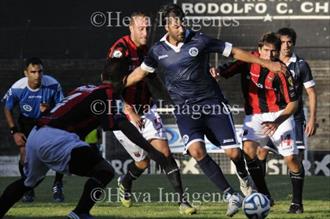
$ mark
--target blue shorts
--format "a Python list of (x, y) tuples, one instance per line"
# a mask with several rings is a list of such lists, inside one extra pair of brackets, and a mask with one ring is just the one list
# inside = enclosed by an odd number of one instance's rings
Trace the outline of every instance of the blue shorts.
[[(306, 149), (305, 142), (305, 136), (304, 132), (305, 126), (305, 121), (301, 120), (294, 120), (295, 126), (296, 141), (296, 145), (298, 150), (304, 150)], [(277, 153), (278, 155), (278, 151), (277, 149), (273, 143), (272, 141), (268, 141), (266, 146), (264, 147), (267, 149), (268, 149), (274, 153)]]
[(180, 108), (175, 110), (175, 115), (177, 124), (179, 129), (185, 146), (184, 153), (186, 153), (190, 145), (197, 141), (204, 142), (204, 135), (215, 145), (220, 147), (224, 149), (234, 148), (238, 148), (239, 146), (237, 142), (233, 120), (231, 113), (227, 105), (217, 99), (207, 99), (194, 104), (184, 105), (180, 105)]

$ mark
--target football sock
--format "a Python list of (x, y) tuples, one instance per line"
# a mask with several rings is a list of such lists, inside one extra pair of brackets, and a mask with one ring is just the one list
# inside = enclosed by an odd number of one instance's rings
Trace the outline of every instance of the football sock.
[(31, 188), (24, 185), (24, 179), (22, 178), (14, 182), (7, 186), (0, 198), (0, 218), (2, 218), (6, 213), (15, 203), (21, 199), (25, 192), (26, 192), (32, 189)]
[(270, 193), (266, 184), (265, 179), (263, 172), (262, 166), (260, 162), (256, 157), (255, 159), (247, 161), (247, 164), (249, 172), (257, 188), (258, 192), (259, 192), (265, 195), (270, 196)]
[(301, 170), (297, 173), (290, 172), (290, 176), (292, 185), (292, 192), (293, 196), (292, 199), (292, 203), (298, 204), (302, 204), (302, 197), (304, 180), (305, 172), (303, 166), (301, 166)]
[(206, 176), (218, 187), (221, 191), (226, 192), (230, 194), (234, 193), (234, 191), (228, 182), (223, 174), (221, 169), (220, 168), (211, 157), (207, 154), (202, 160), (198, 161), (198, 163), (200, 167)]
[(62, 180), (63, 178), (63, 174), (56, 172), (56, 174), (54, 180), (53, 186), (54, 184), (54, 186), (59, 183), (62, 184), (63, 184)]
[(242, 150), (239, 151), (241, 152), (239, 158), (235, 160), (232, 159), (233, 163), (235, 164), (237, 173), (241, 178), (244, 178), (249, 175), (248, 174), (246, 167), (244, 158)]
[(121, 182), (127, 191), (125, 192), (131, 192), (132, 182), (132, 181), (137, 179), (137, 178), (141, 176), (144, 171), (144, 169), (141, 169), (136, 166), (134, 161), (128, 165), (127, 172), (123, 178)]
[(19, 171), (22, 178), (25, 178), (24, 170), (24, 166), (19, 160), (18, 165)]
[(266, 175), (266, 170), (267, 158), (263, 160), (260, 160), (260, 163), (263, 173), (264, 178)]
[(166, 175), (171, 184), (174, 189), (174, 190), (179, 196), (179, 200), (178, 200), (180, 203), (185, 202), (185, 198), (183, 192), (181, 177), (180, 173), (180, 169), (179, 169), (175, 160), (171, 154), (169, 157), (166, 157), (166, 161), (165, 162), (166, 164), (164, 168)]

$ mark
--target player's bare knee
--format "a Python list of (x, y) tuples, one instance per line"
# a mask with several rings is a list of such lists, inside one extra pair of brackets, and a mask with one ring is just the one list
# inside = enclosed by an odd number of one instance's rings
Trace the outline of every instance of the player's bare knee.
[(264, 148), (258, 147), (257, 152), (257, 156), (259, 160), (264, 160), (266, 159), (268, 154), (268, 150)]
[(196, 149), (189, 150), (190, 155), (195, 159), (198, 161), (203, 159), (206, 155), (206, 152), (204, 150), (195, 148)]
[(140, 169), (145, 169), (149, 166), (150, 160), (148, 158), (144, 158), (146, 159), (136, 162), (135, 163), (136, 167), (138, 167)]
[(241, 150), (238, 148), (231, 148), (229, 149), (225, 149), (225, 152), (228, 157), (232, 160), (238, 160), (240, 158), (241, 154)]

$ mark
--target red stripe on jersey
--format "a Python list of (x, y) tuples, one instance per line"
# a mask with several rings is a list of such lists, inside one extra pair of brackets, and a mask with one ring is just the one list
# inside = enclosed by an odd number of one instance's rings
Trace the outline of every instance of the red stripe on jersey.
[(272, 72), (269, 72), (266, 77), (267, 77), (264, 85), (266, 89), (266, 98), (268, 109), (271, 112), (276, 112), (280, 110), (280, 108), (277, 104), (277, 95), (274, 89), (273, 88), (273, 83), (275, 76), (276, 75)]
[(289, 89), (286, 78), (285, 78), (284, 74), (280, 73), (279, 75), (278, 73), (278, 76), (280, 79), (282, 91), (282, 93), (284, 97), (285, 102), (288, 103), (291, 101), (289, 93)]
[[(137, 48), (135, 44), (131, 39), (130, 36), (127, 35), (117, 40), (109, 50), (108, 58), (113, 56), (116, 51), (124, 51), (123, 54), (130, 60), (130, 64), (129, 69), (130, 73), (136, 68), (140, 66), (144, 58), (147, 54), (147, 47), (145, 46)], [(151, 94), (147, 85), (143, 80), (135, 85), (125, 88), (123, 93), (123, 97), (126, 103), (132, 105), (149, 105), (151, 98)]]

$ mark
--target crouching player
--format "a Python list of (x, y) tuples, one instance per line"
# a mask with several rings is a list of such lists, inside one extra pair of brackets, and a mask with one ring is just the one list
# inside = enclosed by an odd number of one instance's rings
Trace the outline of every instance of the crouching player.
[(147, 151), (150, 157), (160, 163), (163, 168), (168, 171), (163, 163), (164, 157), (156, 150), (142, 137), (138, 131), (122, 114), (120, 100), (116, 94), (121, 92), (123, 86), (121, 82), (114, 83), (110, 83), (108, 75), (117, 72), (127, 72), (127, 68), (128, 64), (113, 58), (107, 62), (103, 75), (103, 83), (98, 86), (83, 86), (76, 89), (53, 109), (49, 114), (40, 118), (28, 137), (26, 145), (26, 150), (25, 169), (26, 179), (20, 179), (7, 186), (0, 198), (0, 218), (2, 218), (11, 207), (22, 197), (24, 193), (36, 187), (44, 178), (49, 169), (62, 173), (69, 173), (81, 176), (89, 177), (84, 186), (84, 189), (78, 203), (75, 208), (68, 216), (68, 218), (77, 219), (90, 219), (94, 218), (89, 213), (95, 202), (92, 196), (98, 198), (101, 194), (97, 193), (93, 194), (94, 189), (100, 187), (104, 187), (110, 182), (114, 175), (114, 171), (110, 164), (104, 159), (87, 144), (83, 140), (87, 134), (101, 125), (104, 130), (112, 130), (119, 129), (132, 141)]

